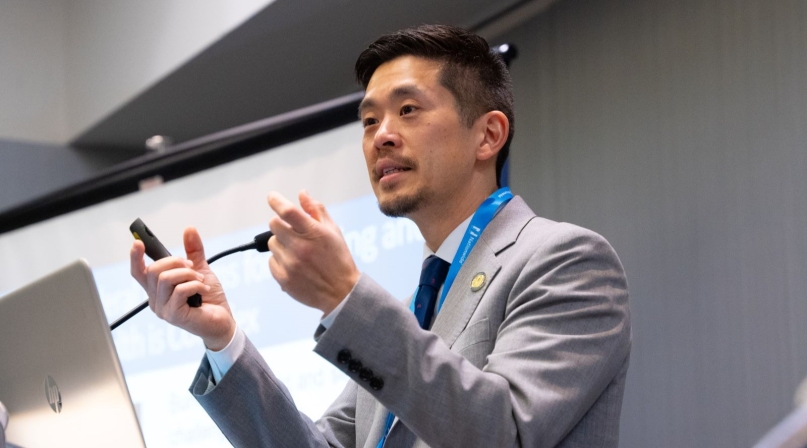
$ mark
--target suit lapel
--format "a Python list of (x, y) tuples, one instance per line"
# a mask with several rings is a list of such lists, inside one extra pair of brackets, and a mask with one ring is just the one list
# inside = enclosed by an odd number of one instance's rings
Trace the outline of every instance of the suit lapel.
[[(450, 347), (465, 328), (488, 287), (502, 267), (497, 255), (515, 242), (522, 229), (535, 215), (518, 195), (516, 196), (497, 214), (484, 231), (460, 270), (431, 329), (436, 334)], [(485, 279), (483, 286), (475, 292), (471, 286), (471, 281), (479, 275), (483, 275)]]
[[(469, 255), (465, 263), (460, 270), (432, 327), (431, 331), (438, 335), (450, 347), (465, 327), (490, 283), (501, 268), (500, 264), (493, 253), (484, 241), (480, 239)], [(486, 279), (481, 289), (473, 291), (470, 285), (473, 278), (478, 275), (483, 275)]]

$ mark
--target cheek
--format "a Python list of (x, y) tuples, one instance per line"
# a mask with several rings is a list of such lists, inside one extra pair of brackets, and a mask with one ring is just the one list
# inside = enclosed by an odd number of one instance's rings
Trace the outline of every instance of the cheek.
[(376, 156), (376, 152), (374, 148), (372, 137), (365, 136), (362, 142), (362, 148), (363, 154), (368, 165), (374, 162)]
[(467, 143), (467, 136), (461, 130), (459, 125), (451, 123), (443, 126), (435, 126), (433, 134), (434, 134), (435, 139), (440, 141), (444, 147), (446, 147), (451, 150), (454, 150), (456, 146), (465, 146)]
[(365, 159), (367, 174), (371, 183), (374, 187), (378, 179), (376, 179), (375, 170), (376, 163), (378, 159), (378, 153), (375, 149), (371, 141), (369, 142), (365, 139), (362, 146), (362, 151)]

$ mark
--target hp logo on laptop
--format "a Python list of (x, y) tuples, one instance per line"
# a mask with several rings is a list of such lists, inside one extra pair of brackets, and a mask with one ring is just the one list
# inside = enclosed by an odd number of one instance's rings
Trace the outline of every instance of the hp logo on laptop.
[(47, 376), (45, 380), (45, 389), (46, 397), (51, 408), (57, 414), (61, 412), (62, 408), (62, 401), (61, 394), (57, 385), (55, 381), (51, 376)]

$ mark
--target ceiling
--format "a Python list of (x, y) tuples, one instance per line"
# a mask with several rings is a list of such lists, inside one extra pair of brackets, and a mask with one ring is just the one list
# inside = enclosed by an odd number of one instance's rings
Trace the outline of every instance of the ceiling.
[(384, 2), (365, 0), (279, 0), (272, 3), (189, 61), (98, 122), (73, 140), (70, 146), (97, 151), (122, 151), (138, 155), (143, 152), (145, 140), (154, 135), (168, 135), (176, 143), (331, 99), (358, 90), (351, 69), (358, 54), (379, 35), (422, 23), (446, 23), (476, 29), (490, 26), (493, 20), (504, 17), (511, 22), (539, 4), (541, 10), (553, 1), (497, 0), (476, 0)]

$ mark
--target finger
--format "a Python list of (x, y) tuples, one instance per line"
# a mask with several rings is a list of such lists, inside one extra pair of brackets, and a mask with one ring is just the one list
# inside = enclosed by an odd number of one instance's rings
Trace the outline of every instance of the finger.
[(144, 288), (150, 295), (154, 294), (157, 287), (158, 279), (163, 272), (173, 269), (189, 268), (192, 264), (191, 262), (180, 257), (172, 256), (157, 260), (146, 268), (147, 277), (146, 278), (146, 285)]
[(171, 294), (174, 288), (181, 283), (193, 281), (204, 281), (204, 275), (190, 268), (182, 268), (178, 269), (174, 269), (162, 272), (159, 276), (156, 292), (158, 296), (168, 298)]
[(130, 271), (132, 276), (144, 289), (146, 285), (146, 275), (147, 275), (144, 257), (145, 251), (145, 247), (141, 240), (135, 240), (130, 250)]
[(282, 291), (285, 291), (285, 286), (287, 278), (286, 272), (283, 266), (276, 258), (274, 254), (269, 258), (269, 269), (272, 276), (277, 282), (281, 288)]
[(270, 206), (277, 214), (281, 219), (288, 223), (295, 232), (300, 233), (305, 233), (316, 225), (316, 221), (299, 207), (298, 207), (277, 193), (271, 192), (267, 199)]
[(201, 238), (197, 230), (193, 227), (187, 227), (183, 234), (183, 241), (187, 257), (193, 264), (194, 269), (199, 270), (207, 269), (208, 266), (205, 255), (204, 248)]
[(266, 245), (269, 246), (269, 250), (273, 255), (282, 253), (286, 249), (277, 237), (277, 233), (270, 238)]
[(318, 222), (332, 221), (324, 205), (310, 196), (306, 190), (302, 190), (298, 196), (302, 209)]
[(276, 262), (281, 262), (287, 249), (279, 239), (276, 235), (269, 239), (268, 244), (269, 249), (272, 255), (272, 258), (276, 258)]
[(174, 269), (162, 272), (159, 276), (155, 296), (156, 296), (155, 305), (157, 315), (163, 318), (165, 310), (165, 304), (169, 301), (175, 290), (180, 285), (188, 282), (197, 281), (201, 282), (205, 279), (203, 275), (189, 268), (184, 268), (180, 269)]
[(273, 238), (279, 243), (286, 247), (294, 238), (298, 237), (297, 233), (293, 230), (289, 224), (282, 220), (278, 215), (270, 219), (269, 223), (269, 227), (273, 234)]
[(170, 256), (155, 261), (146, 268), (148, 274), (158, 274), (163, 271), (171, 269), (184, 268), (191, 267), (191, 262), (181, 257), (175, 256)]
[(178, 315), (182, 314), (181, 311), (184, 307), (190, 307), (187, 303), (188, 298), (195, 294), (205, 295), (210, 292), (210, 286), (206, 285), (200, 281), (190, 281), (177, 285), (174, 289), (170, 297), (163, 308), (164, 319), (170, 323), (174, 323)]

